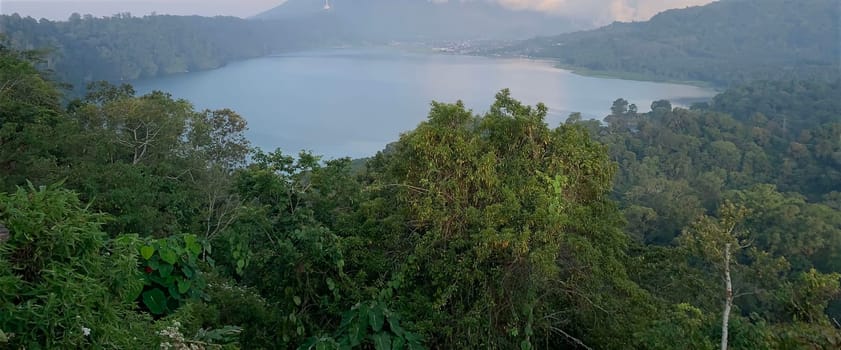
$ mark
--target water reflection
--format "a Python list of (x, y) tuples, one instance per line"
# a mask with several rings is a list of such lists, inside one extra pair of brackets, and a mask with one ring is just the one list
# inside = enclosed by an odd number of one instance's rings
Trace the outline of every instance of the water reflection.
[(477, 113), (486, 111), (497, 91), (509, 87), (514, 97), (530, 104), (544, 102), (550, 109), (549, 124), (557, 124), (572, 112), (581, 112), (585, 117), (598, 118), (604, 116), (615, 99), (622, 97), (639, 106), (640, 111), (646, 111), (652, 101), (661, 99), (688, 100), (709, 98), (714, 91), (691, 86), (585, 77), (554, 68), (548, 62), (514, 59), (492, 59), (477, 57), (409, 53), (386, 49), (343, 49), (306, 52), (239, 62), (220, 69), (135, 82), (138, 91), (162, 90), (191, 101), (199, 108), (232, 108), (248, 119), (250, 128), (249, 136), (254, 144), (267, 149), (281, 148), (288, 153), (304, 149), (331, 157), (349, 156), (358, 157), (371, 155), (398, 137), (399, 133), (413, 128), (426, 117), (431, 100), (450, 102), (460, 99)]

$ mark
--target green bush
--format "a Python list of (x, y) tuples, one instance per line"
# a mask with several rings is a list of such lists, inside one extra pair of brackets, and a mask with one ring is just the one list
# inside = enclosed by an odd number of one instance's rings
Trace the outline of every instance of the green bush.
[[(189, 302), (172, 315), (167, 317), (178, 319), (183, 326), (182, 333), (199, 335), (211, 331), (231, 329), (232, 325), (240, 328), (239, 336), (236, 343), (246, 349), (263, 349), (282, 348), (283, 341), (280, 332), (283, 327), (287, 314), (282, 312), (275, 304), (270, 303), (258, 294), (254, 289), (241, 286), (229, 279), (210, 272), (207, 276), (206, 299)], [(219, 340), (213, 343), (221, 343)]]
[(372, 348), (377, 350), (424, 349), (421, 336), (405, 330), (401, 327), (399, 315), (389, 310), (383, 302), (373, 301), (358, 304), (344, 314), (341, 325), (335, 336), (313, 337), (299, 347), (298, 350), (318, 350), (363, 348), (368, 349)]
[(134, 301), (142, 289), (142, 277), (137, 268), (137, 247), (141, 244), (136, 236), (126, 235), (111, 241), (101, 229), (106, 216), (89, 212), (80, 202), (76, 193), (53, 186), (36, 188), (31, 185), (12, 194), (0, 193), (0, 222), (9, 229), (9, 236), (0, 243), (0, 329), (11, 348), (39, 349), (44, 348), (150, 348), (157, 345), (156, 337), (147, 326), (152, 322), (146, 315), (134, 312)]
[(202, 248), (195, 235), (179, 235), (160, 239), (150, 240), (138, 250), (142, 260), (140, 268), (144, 275), (145, 286), (139, 298), (140, 303), (154, 315), (164, 315), (173, 312), (187, 300), (200, 298), (205, 283), (198, 268), (198, 258)]

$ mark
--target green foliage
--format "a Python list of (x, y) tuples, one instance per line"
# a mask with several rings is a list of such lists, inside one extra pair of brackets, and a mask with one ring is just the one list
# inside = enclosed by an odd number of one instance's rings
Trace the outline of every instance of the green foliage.
[[(759, 184), (773, 184), (782, 192), (796, 192), (803, 196), (800, 200), (817, 205), (826, 196), (841, 189), (841, 165), (833, 156), (841, 147), (841, 132), (835, 99), (839, 84), (791, 82), (772, 84), (760, 82), (736, 88), (715, 98), (712, 105), (696, 105), (692, 109), (674, 108), (654, 108), (651, 113), (638, 114), (621, 102), (605, 120), (607, 124), (591, 130), (594, 137), (608, 146), (611, 158), (621, 166), (615, 184), (615, 197), (620, 203), (633, 235), (645, 243), (670, 244), (683, 228), (706, 211), (714, 211), (722, 200), (731, 196), (730, 190), (744, 191)], [(764, 217), (770, 221), (765, 227), (777, 226), (774, 222), (796, 216), (821, 219), (808, 225), (822, 233), (832, 226), (829, 213), (821, 214), (818, 206), (810, 206), (809, 215), (794, 215), (780, 216), (784, 201), (769, 195), (763, 199), (753, 199), (748, 207), (759, 215), (768, 210), (778, 212)], [(772, 101), (793, 99), (807, 101), (797, 107), (773, 107)], [(793, 224), (784, 229), (792, 235), (800, 234)], [(784, 131), (781, 124), (788, 119), (789, 131)], [(798, 132), (792, 132), (793, 125), (799, 125)], [(823, 240), (833, 235), (821, 233)], [(825, 206), (824, 211), (838, 210)], [(814, 119), (794, 116), (816, 116)], [(799, 240), (804, 244), (814, 240)], [(776, 205), (779, 209), (769, 207), (772, 203)], [(750, 222), (758, 224), (762, 219)]]
[(158, 322), (158, 327), (163, 328), (157, 333), (161, 338), (160, 349), (187, 349), (210, 350), (234, 350), (239, 349), (237, 342), (238, 336), (241, 332), (241, 328), (233, 326), (227, 326), (217, 329), (198, 329), (193, 337), (189, 337), (184, 334), (185, 330), (180, 321), (176, 320), (172, 321), (166, 321)]
[(125, 235), (111, 241), (101, 229), (105, 216), (89, 212), (79, 201), (75, 193), (51, 186), (39, 188), (20, 188), (11, 195), (0, 193), (0, 222), (8, 228), (10, 235), (7, 240), (0, 242), (0, 327), (6, 335), (8, 344), (13, 348), (72, 348), (103, 347), (112, 348), (151, 347), (155, 337), (147, 329), (150, 319), (134, 312), (133, 301), (142, 287), (142, 277), (136, 268), (137, 250), (140, 242), (135, 236)]
[(117, 219), (106, 227), (112, 232), (135, 232), (145, 235), (163, 236), (181, 232), (193, 232), (210, 241), (227, 227), (240, 214), (241, 202), (231, 189), (231, 173), (243, 165), (250, 152), (250, 145), (243, 135), (247, 127), (243, 119), (231, 110), (195, 111), (189, 103), (159, 92), (137, 97), (130, 86), (115, 86), (105, 83), (94, 84), (84, 100), (72, 101), (68, 116), (72, 123), (68, 131), (72, 136), (65, 139), (63, 163), (70, 165), (61, 169), (61, 173), (68, 178), (67, 186), (76, 189), (98, 209), (113, 214)]
[[(279, 309), (260, 295), (255, 289), (245, 286), (231, 279), (212, 273), (207, 276), (208, 283), (205, 289), (206, 297), (202, 300), (194, 300), (187, 303), (172, 316), (178, 319), (182, 324), (186, 334), (199, 333), (203, 330), (225, 329), (233, 325), (241, 328), (237, 342), (244, 349), (259, 349), (276, 348), (282, 341), (277, 333), (286, 320), (286, 314), (281, 314)], [(183, 313), (189, 317), (180, 317)]]
[(675, 306), (664, 319), (657, 321), (642, 334), (637, 334), (636, 338), (641, 339), (640, 347), (648, 349), (662, 349), (711, 350), (716, 348), (716, 344), (709, 338), (710, 328), (710, 317), (701, 310), (689, 304), (683, 303)]
[[(390, 235), (388, 241), (397, 243), (384, 248), (406, 257), (400, 261), (394, 281), (396, 294), (401, 296), (401, 314), (410, 315), (421, 331), (429, 334), (432, 347), (528, 347), (546, 343), (562, 344), (574, 329), (562, 330), (576, 317), (583, 321), (591, 307), (618, 307), (591, 293), (608, 288), (634, 295), (636, 289), (627, 280), (620, 262), (626, 242), (619, 230), (618, 211), (608, 201), (606, 196), (615, 168), (608, 160), (604, 148), (591, 140), (584, 129), (565, 125), (550, 130), (544, 122), (547, 108), (524, 106), (503, 90), (485, 117), (476, 117), (461, 104), (434, 103), (428, 119), (412, 132), (403, 135), (392, 153), (377, 155), (382, 168), (374, 168), (374, 186), (387, 201), (383, 207), (396, 208), (409, 225)], [(556, 317), (558, 310), (569, 310), (569, 318)]]
[(841, 93), (841, 80), (825, 83), (806, 80), (785, 80), (783, 81), (761, 81), (735, 86), (717, 95), (710, 103), (710, 108), (717, 111), (729, 113), (743, 122), (768, 130), (764, 135), (794, 140), (800, 138), (803, 131), (815, 132), (818, 127), (838, 121), (837, 111), (841, 108), (841, 101), (830, 97)]
[(795, 271), (806, 271), (814, 267), (826, 272), (841, 272), (841, 264), (836, 263), (837, 257), (841, 257), (841, 217), (836, 210), (822, 203), (811, 203), (801, 196), (792, 193), (782, 194), (772, 185), (758, 185), (746, 190), (729, 192), (726, 196), (736, 202), (753, 209), (753, 214), (745, 218), (751, 230), (762, 233), (756, 240), (756, 245), (775, 255), (787, 257)]
[[(2, 48), (0, 57), (0, 141), (0, 181), (11, 193), (0, 192), (0, 343), (9, 348), (283, 348), (326, 349), (497, 348), (710, 349), (721, 335), (722, 271), (729, 265), (735, 286), (728, 338), (733, 349), (837, 348), (841, 270), (841, 194), (838, 156), (841, 138), (834, 84), (793, 82), (750, 84), (689, 109), (675, 108), (667, 101), (655, 101), (649, 114), (620, 98), (603, 124), (572, 115), (563, 125), (548, 127), (545, 105), (525, 106), (503, 90), (487, 113), (479, 117), (460, 104), (433, 103), (428, 119), (364, 164), (344, 159), (325, 161), (311, 154), (253, 153), (243, 134), (246, 121), (231, 110), (197, 111), (188, 103), (158, 92), (136, 97), (130, 85), (92, 84), (88, 96), (61, 109), (58, 90), (34, 68), (32, 56)], [(35, 188), (56, 178), (67, 178), (63, 184)]]
[[(236, 172), (233, 183), (236, 193), (246, 204), (240, 216), (211, 243), (216, 247), (211, 254), (218, 269), (238, 278), (243, 285), (251, 286), (264, 300), (258, 303), (265, 309), (248, 322), (253, 322), (254, 328), (244, 328), (246, 334), (262, 334), (251, 345), (269, 347), (279, 346), (296, 346), (309, 337), (338, 327), (342, 311), (350, 307), (354, 301), (346, 299), (346, 295), (354, 293), (344, 272), (345, 264), (343, 238), (331, 230), (329, 226), (338, 227), (349, 214), (341, 200), (356, 194), (346, 161), (331, 161), (322, 166), (317, 157), (304, 153), (295, 158), (277, 151), (270, 153), (257, 152), (249, 166)], [(239, 310), (236, 305), (218, 306), (228, 310)], [(316, 214), (315, 209), (330, 211)], [(240, 311), (229, 311), (240, 315)]]
[[(638, 241), (628, 265), (633, 279), (663, 303), (650, 329), (636, 335), (644, 348), (668, 347), (671, 340), (656, 334), (682, 334), (689, 339), (717, 339), (720, 335), (722, 288), (721, 280), (724, 245), (729, 242), (737, 252), (733, 257), (735, 305), (729, 339), (733, 348), (784, 348), (810, 346), (832, 348), (832, 338), (818, 335), (837, 332), (828, 323), (838, 318), (836, 266), (839, 209), (830, 199), (837, 190), (837, 164), (830, 155), (841, 143), (834, 94), (838, 83), (809, 82), (756, 82), (725, 92), (708, 105), (702, 103), (689, 109), (673, 108), (660, 100), (652, 104), (652, 113), (639, 114), (625, 100), (618, 100), (603, 126), (590, 127), (591, 134), (607, 145), (612, 159), (620, 164), (614, 195), (624, 212), (628, 231)], [(671, 307), (688, 303), (701, 311), (703, 326), (684, 326)], [(738, 226), (728, 225), (725, 213), (743, 207)], [(800, 329), (811, 336), (799, 338), (781, 329)], [(810, 279), (825, 287), (808, 288)]]
[(148, 241), (139, 250), (141, 257), (140, 270), (144, 272), (145, 286), (139, 300), (144, 307), (154, 315), (163, 315), (171, 313), (188, 300), (195, 299), (201, 297), (205, 283), (198, 265), (199, 255), (203, 250), (195, 235), (181, 235)]
[(334, 337), (312, 337), (297, 349), (302, 350), (372, 348), (377, 350), (424, 349), (421, 336), (404, 330), (400, 325), (399, 316), (387, 308), (383, 302), (366, 302), (357, 304), (350, 310), (344, 313), (341, 324)]
[(23, 185), (27, 179), (38, 182), (51, 183), (54, 179), (54, 165), (56, 157), (60, 152), (58, 145), (54, 142), (64, 124), (60, 117), (59, 94), (54, 83), (50, 81), (46, 75), (35, 68), (35, 64), (39, 61), (39, 55), (34, 52), (18, 52), (5, 48), (0, 37), (0, 190), (13, 191), (16, 185)]
[(242, 331), (240, 327), (232, 326), (226, 326), (219, 329), (200, 329), (195, 336), (196, 340), (206, 343), (219, 344), (229, 344), (234, 342), (238, 339), (239, 335)]

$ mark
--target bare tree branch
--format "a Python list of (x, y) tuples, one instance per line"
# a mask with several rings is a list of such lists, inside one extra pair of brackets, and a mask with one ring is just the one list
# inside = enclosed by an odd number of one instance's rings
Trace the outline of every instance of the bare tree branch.
[(553, 326), (549, 326), (551, 330), (560, 334), (572, 341), (579, 346), (580, 346), (588, 350), (593, 350), (592, 348), (588, 346), (582, 341), (572, 336), (561, 329)]

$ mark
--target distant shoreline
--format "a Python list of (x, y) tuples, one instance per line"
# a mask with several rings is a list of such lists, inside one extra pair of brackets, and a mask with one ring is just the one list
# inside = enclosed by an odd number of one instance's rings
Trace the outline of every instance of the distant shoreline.
[(497, 54), (490, 54), (480, 51), (454, 52), (444, 52), (434, 51), (439, 53), (448, 54), (484, 57), (492, 59), (525, 59), (542, 62), (549, 64), (556, 68), (561, 69), (580, 76), (646, 82), (675, 84), (693, 86), (712, 90), (718, 93), (723, 91), (727, 88), (710, 82), (703, 81), (681, 80), (662, 78), (647, 74), (622, 71), (617, 71), (599, 70), (563, 63), (550, 57), (543, 57), (527, 55)]
[(610, 79), (645, 82), (674, 84), (692, 86), (712, 90), (717, 93), (721, 92), (725, 89), (708, 82), (698, 81), (683, 81), (658, 78), (644, 74), (628, 72), (595, 70), (561, 63), (552, 58), (514, 55), (491, 55), (472, 52), (443, 52), (429, 46), (408, 44), (400, 45), (372, 45), (348, 45), (321, 47), (314, 47), (303, 49), (296, 49), (280, 51), (258, 56), (242, 58), (223, 62), (217, 67), (192, 71), (171, 73), (122, 81), (132, 83), (149, 79), (156, 79), (194, 73), (206, 72), (224, 68), (232, 64), (258, 59), (276, 57), (316, 50), (353, 49), (379, 47), (399, 50), (408, 53), (417, 53), (447, 56), (466, 56), (481, 57), (494, 60), (499, 59), (519, 59), (540, 62), (557, 69), (563, 70), (579, 76)]
[(624, 80), (664, 83), (687, 85), (713, 90), (717, 92), (721, 92), (725, 89), (709, 82), (699, 81), (685, 81), (659, 78), (652, 76), (640, 73), (613, 71), (594, 70), (592, 69), (565, 64), (553, 60), (556, 67), (563, 69), (582, 76), (619, 79)]
[(709, 82), (701, 81), (688, 81), (659, 78), (655, 76), (640, 73), (617, 71), (598, 70), (562, 63), (552, 58), (531, 56), (513, 55), (506, 56), (504, 55), (492, 55), (476, 53), (461, 53), (459, 54), (492, 58), (492, 59), (499, 58), (517, 58), (545, 62), (550, 64), (556, 68), (571, 72), (576, 75), (599, 78), (617, 79), (624, 80), (646, 82), (675, 84), (693, 86), (712, 90), (716, 92), (723, 92), (725, 88)]

